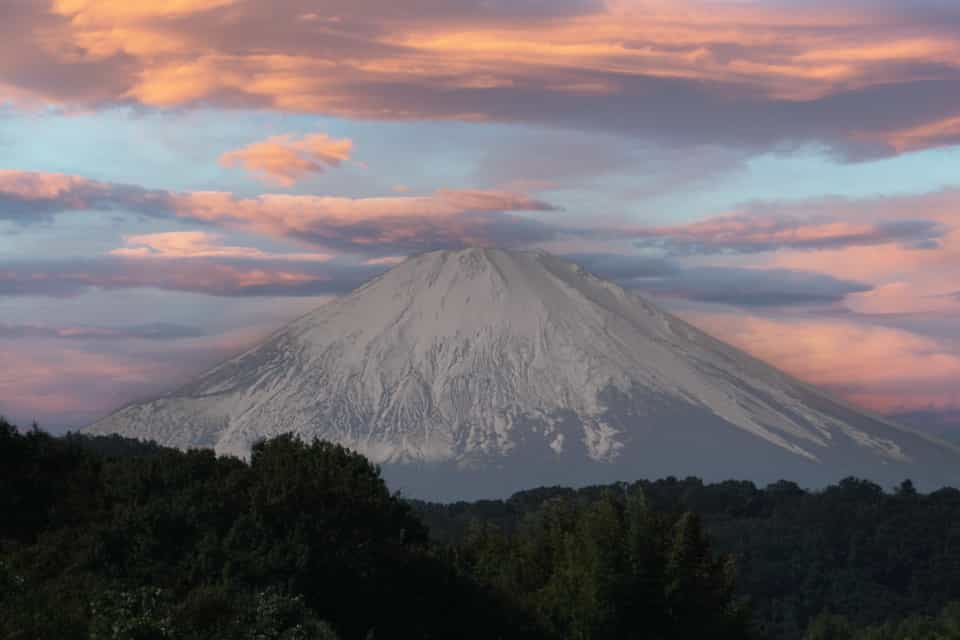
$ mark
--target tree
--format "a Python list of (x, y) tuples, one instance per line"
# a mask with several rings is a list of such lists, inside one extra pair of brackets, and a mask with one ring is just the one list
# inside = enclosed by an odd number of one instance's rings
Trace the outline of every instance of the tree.
[(170, 612), (171, 605), (169, 595), (160, 589), (144, 587), (129, 591), (108, 591), (99, 595), (92, 604), (89, 631), (89, 640), (171, 640), (177, 637)]
[(845, 617), (832, 614), (828, 612), (822, 612), (813, 620), (804, 636), (804, 640), (854, 640), (854, 630), (852, 626)]

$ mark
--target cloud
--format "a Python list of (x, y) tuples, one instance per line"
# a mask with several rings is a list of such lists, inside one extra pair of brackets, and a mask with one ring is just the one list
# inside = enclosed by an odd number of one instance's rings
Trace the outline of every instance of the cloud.
[(172, 205), (169, 193), (162, 191), (153, 191), (134, 186), (104, 183), (77, 176), (54, 173), (0, 169), (0, 219), (25, 224), (51, 219), (54, 215), (70, 211), (97, 210), (107, 211), (122, 209), (133, 210), (145, 215), (167, 215)]
[(242, 296), (311, 296), (346, 293), (385, 270), (382, 266), (333, 260), (329, 262), (249, 259), (173, 258), (148, 258), (106, 256), (97, 258), (0, 263), (0, 296), (42, 296), (65, 297), (75, 296), (95, 289), (110, 290), (148, 287), (171, 291), (180, 291), (227, 297)]
[[(956, 290), (956, 275), (960, 269), (960, 220), (956, 215), (960, 202), (960, 190), (944, 189), (932, 193), (856, 199), (826, 198), (780, 202), (756, 203), (747, 208), (758, 215), (792, 219), (796, 217), (842, 220), (851, 225), (868, 227), (886, 232), (876, 236), (877, 244), (851, 243), (826, 246), (815, 251), (799, 246), (781, 248), (776, 252), (744, 255), (739, 258), (757, 267), (809, 271), (840, 278), (856, 280), (874, 285), (872, 291), (852, 294), (843, 302), (850, 311), (880, 320), (886, 316), (901, 315), (927, 316), (930, 322), (955, 323), (960, 304), (949, 295)], [(924, 228), (936, 231), (925, 238)], [(904, 220), (918, 220), (909, 225)]]
[[(171, 218), (243, 229), (270, 236), (295, 240), (334, 249), (383, 255), (471, 245), (519, 246), (556, 237), (562, 230), (539, 221), (510, 214), (515, 211), (538, 212), (554, 211), (557, 207), (526, 194), (500, 190), (442, 189), (431, 194), (360, 198), (273, 194), (244, 198), (227, 192), (203, 191), (179, 193), (95, 181), (76, 176), (7, 170), (0, 173), (0, 217), (26, 224), (61, 213), (80, 210), (127, 211), (159, 218)], [(158, 248), (146, 246), (131, 250), (139, 256), (155, 254)], [(173, 250), (171, 243), (185, 241), (186, 235), (164, 239), (166, 251)], [(208, 252), (218, 251), (213, 246), (206, 246)]]
[[(307, 254), (304, 260), (293, 254), (262, 254), (252, 249), (218, 252), (191, 253), (197, 245), (188, 241), (186, 252), (177, 238), (176, 250), (156, 253), (114, 251), (99, 258), (0, 263), (0, 296), (75, 296), (94, 289), (114, 290), (146, 287), (228, 297), (263, 296), (313, 296), (346, 293), (397, 264), (398, 255), (385, 254), (359, 262), (333, 257), (320, 261)], [(871, 286), (820, 274), (782, 269), (753, 269), (722, 267), (688, 267), (671, 260), (643, 255), (596, 254), (568, 254), (563, 257), (579, 264), (600, 277), (616, 281), (623, 286), (663, 298), (671, 298), (748, 307), (772, 307), (794, 305), (826, 305), (838, 302), (851, 294), (870, 291)], [(164, 247), (165, 238), (157, 243), (148, 235), (145, 240)], [(179, 236), (175, 233), (151, 235)]]
[(237, 3), (237, 0), (169, 0), (161, 2), (146, 1), (135, 3), (117, 2), (113, 0), (52, 0), (52, 11), (57, 14), (72, 16), (73, 21), (82, 25), (110, 25), (134, 22), (150, 19), (169, 18), (197, 13), (230, 6)]
[[(631, 138), (570, 131), (545, 131), (541, 128), (514, 128), (510, 136), (502, 141), (493, 141), (479, 160), (475, 175), (482, 184), (538, 184), (543, 189), (569, 190), (586, 183), (602, 181), (605, 174), (629, 175), (629, 182), (613, 189), (625, 199), (647, 199), (684, 189), (702, 186), (743, 170), (750, 155), (742, 149), (698, 144), (675, 144), (671, 140), (656, 144), (646, 144)], [(610, 183), (602, 183), (606, 192), (611, 189)]]
[(566, 256), (600, 277), (613, 280), (622, 286), (662, 298), (678, 298), (699, 302), (747, 307), (779, 307), (793, 305), (830, 305), (841, 301), (851, 294), (871, 291), (870, 285), (816, 273), (783, 269), (742, 268), (713, 266), (707, 267), (685, 266), (679, 262), (662, 258), (639, 255), (597, 254), (573, 254)]
[(847, 322), (823, 320), (781, 320), (741, 315), (698, 314), (690, 316), (690, 320), (720, 338), (737, 346), (801, 379), (826, 388), (855, 403), (883, 412), (889, 412), (936, 407), (960, 407), (960, 396), (956, 384), (960, 371), (960, 354), (947, 344), (906, 331)]
[(81, 426), (87, 419), (121, 405), (128, 398), (155, 387), (157, 379), (171, 375), (167, 368), (101, 354), (90, 353), (78, 348), (41, 349), (34, 343), (15, 341), (4, 349), (5, 373), (0, 375), (0, 412), (8, 418), (26, 424), (33, 420), (44, 421), (69, 416), (82, 422), (71, 424), (75, 428)]
[(0, 323), (0, 339), (56, 339), (79, 340), (118, 340), (135, 339), (158, 340), (172, 340), (186, 338), (194, 338), (206, 335), (205, 331), (198, 328), (172, 323), (156, 323), (140, 325), (115, 327), (93, 326), (56, 327), (41, 325)]
[(893, 243), (911, 249), (935, 249), (947, 230), (943, 224), (932, 220), (912, 219), (875, 222), (845, 220), (837, 217), (797, 218), (741, 214), (734, 214), (711, 218), (681, 226), (641, 228), (633, 229), (632, 233), (643, 238), (635, 244), (644, 247), (656, 247), (676, 255), (707, 255), (717, 253), (758, 253), (785, 249), (802, 250), (814, 250), (860, 246), (872, 246)]
[(677, 263), (663, 258), (650, 256), (608, 253), (570, 253), (562, 257), (576, 263), (599, 277), (620, 282), (627, 282), (638, 279), (663, 277), (676, 275), (682, 269)]
[(672, 143), (736, 145), (757, 149), (780, 149), (801, 144), (824, 144), (850, 158), (892, 154), (957, 143), (960, 114), (960, 8), (937, 0), (909, 3), (841, 0), (837, 3), (715, 2), (708, 0), (622, 0), (394, 2), (327, 0), (305, 7), (301, 1), (181, 0), (170, 3), (148, 1), (129, 7), (107, 0), (59, 0), (54, 3), (13, 3), (0, 26), (0, 98), (94, 109), (123, 103), (161, 109), (206, 105), (256, 108), (383, 120), (491, 120), (610, 132)]
[(915, 218), (919, 215), (941, 227), (936, 243), (924, 242), (919, 238), (920, 252), (909, 244), (890, 242), (871, 246), (857, 246), (826, 248), (814, 254), (806, 251), (782, 251), (769, 259), (779, 265), (835, 273), (841, 270), (854, 277), (898, 277), (906, 273), (931, 272), (955, 268), (960, 262), (960, 222), (955, 214), (960, 203), (960, 189), (949, 188), (925, 194), (879, 197), (858, 199), (828, 198), (756, 204), (753, 208), (780, 216), (792, 216), (801, 211), (814, 216), (827, 216), (856, 223), (883, 224)]
[[(661, 270), (626, 284), (665, 296), (747, 306), (844, 303), (853, 311), (870, 314), (893, 313), (896, 308), (948, 312), (954, 309), (950, 276), (960, 262), (960, 231), (954, 213), (960, 202), (956, 189), (924, 195), (859, 200), (830, 198), (809, 201), (750, 203), (738, 212), (681, 226), (645, 228), (565, 226), (512, 212), (548, 212), (557, 208), (528, 194), (501, 190), (438, 190), (431, 194), (357, 198), (270, 194), (246, 198), (223, 192), (170, 192), (93, 181), (74, 176), (8, 171), (0, 173), (0, 202), (8, 202), (7, 216), (20, 221), (78, 209), (127, 210), (157, 217), (242, 230), (376, 259), (436, 249), (475, 245), (513, 247), (570, 241), (612, 241), (632, 237), (644, 248), (655, 247), (674, 260), (576, 255), (624, 282), (624, 269)], [(216, 295), (249, 295), (258, 291), (329, 291), (321, 273), (298, 263), (327, 260), (329, 253), (270, 253), (256, 248), (226, 245), (215, 232), (181, 231), (128, 237), (127, 246), (113, 250), (114, 258), (129, 258), (141, 271), (149, 261), (168, 260), (156, 269), (158, 286), (201, 291), (222, 291)], [(88, 286), (117, 286), (120, 269), (94, 265), (105, 272), (40, 274), (28, 283), (17, 268), (0, 284), (8, 295), (27, 292), (66, 295)], [(210, 258), (209, 281), (169, 266), (175, 258)], [(714, 265), (677, 258), (715, 258)], [(140, 275), (137, 280), (150, 287), (150, 278)]]
[(939, 410), (935, 409), (918, 409), (894, 414), (892, 417), (899, 422), (940, 435), (955, 442), (960, 442), (960, 410), (943, 409)]
[(901, 129), (892, 131), (887, 136), (888, 144), (899, 153), (921, 150), (938, 146), (960, 144), (960, 115)]
[(840, 302), (850, 294), (870, 291), (871, 285), (814, 273), (781, 269), (737, 268), (723, 267), (696, 267), (683, 269), (675, 276), (652, 282), (637, 283), (638, 288), (664, 296), (673, 296), (702, 302), (734, 305), (748, 307), (772, 307), (790, 305), (813, 305)]
[[(683, 264), (715, 268), (749, 268), (755, 272), (781, 270), (817, 274), (866, 287), (859, 291), (852, 285), (843, 299), (843, 306), (851, 313), (872, 317), (875, 322), (891, 322), (893, 316), (918, 316), (910, 325), (917, 327), (922, 315), (924, 323), (941, 334), (950, 322), (956, 323), (960, 302), (954, 297), (956, 276), (960, 267), (960, 189), (948, 188), (931, 193), (859, 198), (830, 197), (748, 203), (738, 208), (737, 213), (713, 217), (684, 225), (665, 227), (623, 227), (620, 235), (641, 236), (635, 242), (644, 252), (667, 256)], [(730, 288), (717, 284), (718, 292)]]
[(884, 315), (915, 314), (960, 314), (960, 297), (942, 293), (943, 284), (915, 278), (913, 282), (901, 281), (890, 282), (877, 286), (870, 291), (851, 296), (847, 303), (847, 307), (856, 313), (873, 316)]
[(291, 135), (274, 136), (267, 139), (221, 155), (220, 162), (225, 167), (242, 167), (262, 180), (285, 186), (291, 186), (312, 174), (320, 174), (332, 167), (339, 167), (344, 162), (350, 159), (353, 143), (348, 139), (334, 139), (324, 134), (311, 134), (298, 139)]
[(186, 379), (256, 343), (267, 332), (262, 328), (207, 336), (185, 337), (175, 340), (146, 339), (129, 343), (125, 340), (92, 338), (68, 340), (51, 340), (45, 337), (9, 340), (3, 345), (4, 372), (0, 374), (0, 414), (22, 425), (37, 419), (44, 427), (77, 429), (137, 398), (153, 397), (170, 389), (171, 384)]
[(225, 246), (220, 235), (201, 231), (179, 231), (126, 236), (123, 241), (129, 246), (109, 251), (110, 255), (129, 258), (236, 258), (250, 260), (299, 261), (313, 261), (324, 262), (332, 259), (332, 255), (315, 253), (269, 253), (253, 247)]

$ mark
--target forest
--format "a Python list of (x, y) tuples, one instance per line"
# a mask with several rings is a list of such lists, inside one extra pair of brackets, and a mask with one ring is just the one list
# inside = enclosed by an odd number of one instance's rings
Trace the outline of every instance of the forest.
[(183, 452), (117, 437), (51, 436), (35, 428), (22, 431), (0, 419), (0, 639), (218, 639), (271, 640), (412, 638), (677, 639), (946, 640), (960, 636), (960, 491), (950, 488), (922, 495), (906, 480), (894, 492), (855, 478), (813, 493), (786, 481), (761, 488), (745, 482), (706, 484), (696, 479), (665, 479), (582, 489), (542, 488), (519, 493), (506, 500), (441, 505), (417, 502), (391, 492), (374, 464), (340, 446), (282, 436), (256, 444), (249, 461), (216, 456), (208, 450)]

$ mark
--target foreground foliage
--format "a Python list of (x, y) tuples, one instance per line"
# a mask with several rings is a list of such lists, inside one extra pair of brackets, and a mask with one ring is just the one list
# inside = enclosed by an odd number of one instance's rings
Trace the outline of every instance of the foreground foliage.
[(960, 602), (949, 605), (937, 616), (912, 616), (905, 619), (857, 629), (846, 617), (824, 612), (815, 619), (804, 636), (804, 640), (957, 640), (960, 636)]
[[(890, 494), (871, 482), (849, 479), (819, 492), (804, 491), (793, 483), (780, 482), (761, 489), (746, 481), (705, 484), (701, 480), (668, 478), (660, 481), (581, 489), (547, 488), (518, 493), (508, 500), (442, 505), (419, 503), (415, 505), (435, 538), (455, 545), (470, 539), (475, 521), (494, 524), (503, 531), (515, 531), (534, 513), (558, 498), (577, 505), (593, 505), (611, 491), (644, 495), (652, 513), (678, 515), (688, 511), (698, 514), (715, 550), (736, 558), (738, 594), (748, 599), (756, 626), (769, 638), (799, 639), (821, 613), (841, 616), (851, 629), (877, 629), (910, 618), (933, 620), (951, 601), (960, 601), (960, 490), (942, 489), (926, 495), (918, 493), (908, 481)], [(922, 640), (942, 637), (917, 633), (901, 637)]]
[[(35, 430), (24, 435), (2, 422), (0, 440), (0, 638), (180, 639), (437, 638), (680, 638), (712, 626), (723, 637), (746, 638), (747, 618), (734, 599), (731, 564), (710, 554), (696, 517), (665, 518), (653, 515), (641, 501), (604, 500), (586, 509), (558, 500), (533, 516), (521, 535), (505, 537), (489, 528), (479, 528), (469, 543), (454, 547), (429, 542), (426, 528), (408, 503), (389, 493), (374, 465), (341, 447), (322, 442), (307, 444), (285, 435), (256, 445), (249, 463), (202, 451), (180, 452), (108, 438), (53, 438)], [(637, 615), (639, 604), (658, 617), (645, 620)]]
[(389, 492), (375, 465), (339, 446), (282, 436), (256, 445), (248, 462), (200, 451), (182, 452), (114, 437), (51, 437), (35, 430), (22, 434), (0, 419), (0, 639), (195, 640), (348, 640), (356, 638), (735, 639), (942, 640), (960, 638), (960, 596), (960, 491), (948, 489), (921, 496), (907, 482), (890, 495), (871, 483), (851, 479), (814, 494), (784, 482), (761, 489), (742, 481), (707, 485), (695, 479), (642, 482), (584, 489), (538, 489), (517, 494), (508, 500), (438, 505), (405, 501)]

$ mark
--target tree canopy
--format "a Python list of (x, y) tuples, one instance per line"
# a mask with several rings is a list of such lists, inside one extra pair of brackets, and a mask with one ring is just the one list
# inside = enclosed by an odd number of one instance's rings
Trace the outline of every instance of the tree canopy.
[(960, 490), (946, 489), (924, 496), (906, 482), (890, 494), (870, 482), (850, 479), (816, 493), (785, 481), (761, 489), (750, 483), (668, 479), (579, 489), (540, 487), (505, 500), (439, 505), (405, 500), (390, 491), (373, 463), (338, 445), (283, 436), (257, 443), (248, 462), (203, 451), (178, 451), (116, 437), (50, 436), (36, 429), (21, 432), (0, 419), (0, 639), (221, 640), (423, 638), (651, 639), (731, 638), (878, 640), (958, 638), (960, 587)]

